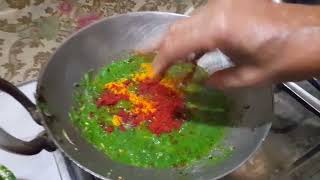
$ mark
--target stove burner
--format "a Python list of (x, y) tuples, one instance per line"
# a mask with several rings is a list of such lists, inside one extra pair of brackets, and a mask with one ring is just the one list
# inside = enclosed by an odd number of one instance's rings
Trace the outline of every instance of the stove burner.
[[(320, 101), (311, 95), (310, 97), (308, 93), (308, 92), (302, 89), (299, 89), (296, 84), (290, 83), (292, 84), (285, 83), (280, 85), (279, 84), (279, 88), (285, 91), (300, 103), (307, 109), (319, 117), (320, 115), (319, 103)], [(315, 156), (320, 152), (320, 143), (319, 143), (290, 165), (289, 170), (290, 171), (292, 171), (297, 168), (303, 166), (304, 163), (311, 159)], [(303, 121), (300, 121), (282, 128), (280, 128), (272, 127), (272, 131), (276, 133), (288, 133), (294, 130), (300, 126)], [(314, 90), (320, 91), (320, 85), (318, 79), (314, 78), (311, 79), (307, 81), (316, 89)], [(318, 104), (315, 104), (309, 101), (314, 101)], [(319, 172), (320, 174), (320, 170), (319, 168)], [(303, 97), (308, 97), (306, 98)]]

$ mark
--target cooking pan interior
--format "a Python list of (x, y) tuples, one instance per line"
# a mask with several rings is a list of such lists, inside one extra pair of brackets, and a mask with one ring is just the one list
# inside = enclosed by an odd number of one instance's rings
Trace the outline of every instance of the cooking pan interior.
[(125, 179), (211, 179), (218, 178), (228, 173), (236, 168), (246, 160), (258, 147), (266, 135), (270, 127), (269, 121), (273, 119), (272, 95), (271, 88), (257, 89), (250, 89), (239, 92), (231, 92), (228, 95), (233, 102), (231, 116), (236, 123), (234, 127), (230, 127), (223, 144), (227, 146), (232, 145), (234, 149), (230, 157), (220, 163), (213, 164), (209, 162), (203, 161), (192, 167), (183, 170), (169, 169), (151, 169), (139, 168), (121, 164), (113, 161), (97, 150), (82, 137), (80, 132), (72, 123), (69, 119), (68, 114), (72, 105), (72, 94), (74, 89), (73, 85), (78, 82), (87, 71), (91, 69), (97, 70), (116, 59), (128, 56), (129, 51), (138, 47), (143, 47), (148, 39), (157, 37), (167, 29), (168, 25), (177, 20), (185, 17), (181, 15), (166, 13), (142, 12), (123, 15), (103, 20), (85, 29), (68, 39), (56, 52), (42, 73), (38, 86), (37, 93), (39, 96), (38, 103), (45, 103), (46, 105), (45, 120), (44, 124), (47, 128), (49, 134), (59, 148), (70, 158), (82, 168), (101, 178), (108, 178), (115, 179), (121, 177)]

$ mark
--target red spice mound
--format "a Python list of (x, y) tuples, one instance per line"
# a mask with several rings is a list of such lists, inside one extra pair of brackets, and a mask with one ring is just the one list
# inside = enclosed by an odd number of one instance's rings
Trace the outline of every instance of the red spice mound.
[[(121, 118), (121, 124), (118, 128), (122, 131), (126, 131), (126, 127), (136, 127), (143, 124), (154, 134), (159, 135), (172, 132), (172, 131), (180, 129), (182, 124), (184, 120), (183, 112), (184, 108), (184, 101), (182, 96), (175, 91), (161, 84), (160, 82), (148, 79), (145, 80), (137, 84), (138, 92), (136, 93), (138, 96), (146, 98), (153, 102), (154, 108), (157, 109), (153, 112), (143, 113), (135, 113), (130, 111), (120, 110), (116, 115)], [(117, 104), (121, 100), (130, 100), (128, 96), (116, 94), (111, 93), (106, 91), (101, 96), (96, 103), (98, 107), (104, 106), (111, 107)], [(110, 128), (106, 131), (110, 132)], [(128, 125), (130, 126), (124, 126), (124, 124)]]
[(109, 92), (105, 91), (107, 92), (102, 93), (101, 97), (96, 101), (96, 105), (99, 107), (104, 106), (114, 105), (116, 104), (121, 100), (128, 100), (128, 97), (124, 95), (118, 94), (113, 94)]
[(120, 110), (117, 115), (121, 117), (123, 122), (126, 123), (130, 122), (132, 119), (132, 118), (128, 113), (123, 110)]
[(154, 102), (156, 102), (156, 111), (149, 117), (151, 121), (148, 127), (151, 132), (155, 134), (159, 135), (163, 133), (169, 133), (175, 130), (180, 128), (183, 122), (183, 120), (176, 118), (176, 114), (184, 108), (184, 103), (182, 98), (175, 92), (167, 87), (163, 86), (159, 82), (155, 81), (146, 81), (139, 84), (139, 93), (147, 95), (151, 97)]

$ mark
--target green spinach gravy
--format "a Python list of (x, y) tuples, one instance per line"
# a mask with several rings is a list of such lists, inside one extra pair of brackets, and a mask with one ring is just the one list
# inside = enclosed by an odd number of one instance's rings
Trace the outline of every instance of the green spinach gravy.
[(184, 167), (189, 166), (205, 158), (209, 159), (214, 162), (220, 162), (231, 154), (230, 148), (222, 145), (226, 132), (225, 126), (228, 122), (228, 99), (220, 92), (203, 86), (199, 83), (208, 76), (202, 69), (190, 64), (181, 64), (173, 66), (167, 73), (163, 81), (159, 82), (152, 80), (151, 63), (151, 57), (135, 55), (126, 59), (118, 60), (104, 67), (95, 75), (89, 72), (85, 75), (76, 88), (74, 95), (74, 106), (69, 115), (74, 124), (80, 129), (84, 137), (99, 150), (115, 161), (139, 167), (158, 168)]

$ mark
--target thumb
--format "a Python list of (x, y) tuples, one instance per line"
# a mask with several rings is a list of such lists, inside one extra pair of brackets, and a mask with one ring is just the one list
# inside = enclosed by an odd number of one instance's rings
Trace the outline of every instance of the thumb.
[(266, 76), (264, 72), (256, 67), (252, 66), (238, 66), (234, 67), (233, 67), (216, 72), (207, 80), (206, 84), (223, 90), (223, 89), (240, 88), (254, 86), (260, 86), (266, 84), (267, 82)]

